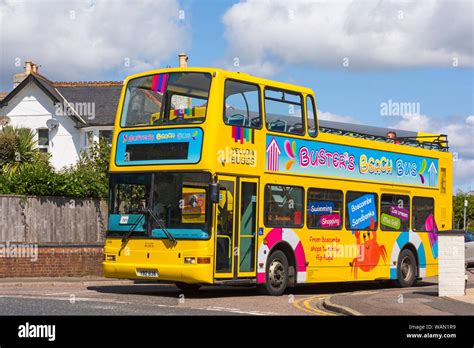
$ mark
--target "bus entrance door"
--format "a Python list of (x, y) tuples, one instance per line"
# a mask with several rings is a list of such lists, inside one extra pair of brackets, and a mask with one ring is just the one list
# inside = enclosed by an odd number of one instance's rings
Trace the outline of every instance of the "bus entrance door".
[(256, 252), (258, 195), (258, 179), (248, 178), (240, 178), (224, 176), (219, 176), (220, 190), (219, 202), (217, 209), (215, 223), (216, 238), (215, 255), (215, 278), (219, 280), (224, 279), (251, 278), (256, 276)]

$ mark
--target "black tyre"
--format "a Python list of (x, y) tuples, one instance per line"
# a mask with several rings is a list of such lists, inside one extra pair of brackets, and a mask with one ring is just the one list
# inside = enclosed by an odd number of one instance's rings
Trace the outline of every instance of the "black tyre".
[(186, 293), (190, 293), (195, 292), (199, 290), (201, 286), (200, 284), (192, 284), (181, 282), (175, 282), (175, 285), (181, 290)]
[(418, 270), (416, 259), (412, 251), (408, 249), (404, 249), (400, 254), (398, 258), (397, 269), (397, 285), (400, 287), (410, 287), (414, 285), (416, 281), (417, 275), (417, 268)]
[(288, 284), (288, 262), (287, 258), (283, 252), (279, 250), (272, 252), (268, 258), (266, 265), (266, 283), (263, 285), (259, 285), (258, 289), (261, 293), (273, 296), (281, 296), (284, 292)]

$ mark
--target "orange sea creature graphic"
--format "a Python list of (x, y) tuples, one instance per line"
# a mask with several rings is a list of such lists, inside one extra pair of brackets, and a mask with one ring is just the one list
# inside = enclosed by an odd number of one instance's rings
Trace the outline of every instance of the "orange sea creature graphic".
[[(358, 248), (359, 255), (355, 258), (353, 260), (351, 264), (353, 273), (356, 280), (359, 267), (363, 272), (368, 272), (373, 269), (377, 266), (381, 256), (385, 264), (387, 259), (387, 254), (386, 249), (384, 245), (379, 245), (377, 241), (377, 231), (365, 231), (353, 230)], [(375, 221), (371, 218), (370, 229), (375, 228)]]

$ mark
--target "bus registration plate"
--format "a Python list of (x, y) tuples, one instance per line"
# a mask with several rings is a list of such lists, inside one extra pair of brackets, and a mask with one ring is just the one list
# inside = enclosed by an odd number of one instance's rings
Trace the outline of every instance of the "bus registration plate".
[(159, 275), (158, 270), (150, 269), (137, 269), (137, 275), (141, 277), (150, 278), (157, 278)]

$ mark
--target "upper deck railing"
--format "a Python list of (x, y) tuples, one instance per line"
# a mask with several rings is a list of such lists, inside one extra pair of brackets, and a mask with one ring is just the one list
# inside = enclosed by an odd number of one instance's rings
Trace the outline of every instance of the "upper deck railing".
[[(357, 138), (388, 143), (394, 143), (419, 148), (448, 152), (449, 148), (447, 135), (441, 134), (418, 135), (418, 133), (414, 132), (376, 127), (344, 123), (330, 121), (320, 120), (319, 132)], [(389, 131), (394, 131), (402, 136), (397, 136), (395, 140), (387, 137), (386, 134)]]

